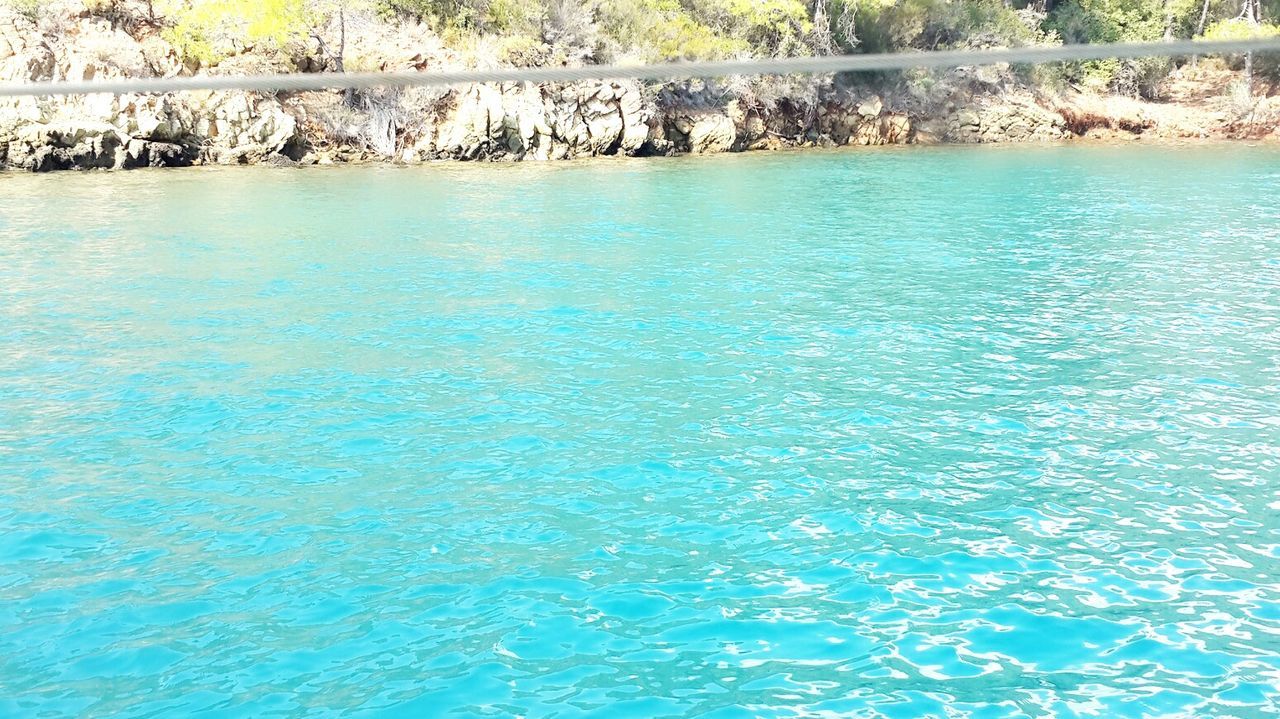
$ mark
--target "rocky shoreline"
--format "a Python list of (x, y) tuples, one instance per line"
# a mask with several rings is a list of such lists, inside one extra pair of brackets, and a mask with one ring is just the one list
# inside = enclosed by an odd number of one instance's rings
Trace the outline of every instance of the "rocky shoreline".
[[(952, 143), (1057, 142), (1079, 138), (1120, 137), (1280, 138), (1280, 104), (1264, 99), (1244, 126), (1233, 111), (1201, 102), (1146, 103), (1118, 98), (1054, 95), (1026, 84), (1009, 67), (957, 68), (931, 82), (927, 90), (911, 85), (864, 87), (842, 85), (833, 78), (806, 79), (796, 90), (780, 82), (766, 101), (756, 87), (732, 87), (710, 81), (658, 84), (630, 82), (475, 85), (440, 92), (415, 89), (360, 93), (322, 92), (268, 94), (233, 91), (59, 98), (23, 98), (0, 101), (0, 168), (40, 172), (74, 169), (119, 169), (217, 164), (328, 164), (364, 161), (415, 163), (441, 160), (542, 161), (609, 155), (642, 156), (731, 152), (789, 147)], [(0, 10), (0, 82), (170, 76), (190, 71), (158, 35), (140, 36), (111, 21), (88, 13), (64, 18), (56, 34), (17, 14)], [(413, 48), (391, 48), (384, 66), (392, 70), (424, 64), (421, 53), (408, 54)], [(231, 74), (256, 65), (248, 52), (239, 62), (210, 70)]]

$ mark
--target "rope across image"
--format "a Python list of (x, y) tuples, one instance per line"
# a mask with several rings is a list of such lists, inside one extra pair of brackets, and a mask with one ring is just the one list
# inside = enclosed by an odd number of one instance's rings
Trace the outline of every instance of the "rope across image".
[(0, 97), (60, 96), (99, 93), (140, 94), (203, 90), (302, 91), (333, 89), (365, 89), (377, 87), (448, 86), (481, 83), (525, 82), (546, 83), (615, 79), (647, 80), (742, 75), (775, 75), (889, 71), (917, 68), (942, 68), (1003, 63), (1030, 64), (1128, 58), (1280, 52), (1280, 38), (1263, 39), (1137, 43), (1081, 44), (982, 50), (956, 50), (847, 55), (754, 60), (670, 63), (642, 65), (601, 65), (577, 67), (521, 68), (435, 72), (417, 71), (353, 73), (278, 74), (246, 76), (200, 76), (86, 81), (51, 81), (0, 86)]

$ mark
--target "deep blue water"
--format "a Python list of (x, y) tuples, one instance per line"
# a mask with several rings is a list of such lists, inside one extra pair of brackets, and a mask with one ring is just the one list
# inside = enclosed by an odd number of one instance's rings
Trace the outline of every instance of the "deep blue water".
[(528, 717), (1276, 717), (1280, 704), (1280, 151), (1240, 145), (817, 153), (546, 165), (285, 170), (243, 169), (0, 177), (0, 717), (227, 717), (523, 716)]

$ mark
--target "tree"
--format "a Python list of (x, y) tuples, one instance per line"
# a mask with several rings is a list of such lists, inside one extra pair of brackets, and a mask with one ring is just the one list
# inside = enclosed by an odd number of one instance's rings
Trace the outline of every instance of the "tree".
[[(345, 72), (345, 63), (347, 19), (349, 13), (373, 10), (373, 4), (367, 0), (307, 0), (305, 17), (309, 30), (309, 35), (317, 44), (320, 55), (332, 66), (332, 71), (340, 73)], [(336, 32), (337, 37), (334, 41), (330, 34)]]
[[(1241, 0), (1239, 14), (1234, 17), (1214, 23), (1205, 30), (1204, 37), (1211, 39), (1254, 39), (1280, 36), (1280, 26), (1264, 22), (1261, 15), (1261, 3), (1257, 0)], [(1251, 94), (1255, 73), (1255, 59), (1252, 53), (1246, 53), (1244, 63), (1244, 84)]]

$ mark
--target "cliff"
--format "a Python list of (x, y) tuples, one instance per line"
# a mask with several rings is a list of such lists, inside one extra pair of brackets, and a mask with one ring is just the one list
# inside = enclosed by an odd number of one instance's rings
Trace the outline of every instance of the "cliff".
[[(360, 161), (424, 162), (435, 160), (549, 160), (605, 155), (671, 155), (811, 146), (1062, 141), (1080, 137), (1280, 138), (1280, 98), (1234, 99), (1227, 92), (1232, 71), (1208, 63), (1170, 76), (1166, 103), (1047, 90), (1008, 67), (959, 68), (943, 73), (877, 78), (740, 78), (672, 83), (596, 82), (556, 85), (509, 84), (430, 89), (263, 94), (216, 92), (0, 100), (0, 166), (36, 171), (248, 163), (309, 164)], [(234, 74), (279, 69), (278, 56), (247, 47), (216, 65), (194, 68), (153, 24), (119, 4), (107, 12), (68, 2), (61, 11), (36, 17), (0, 7), (0, 82), (169, 76), (199, 72)], [(347, 53), (360, 55), (365, 68), (433, 70), (469, 66), (425, 25), (370, 18), (343, 31)]]

